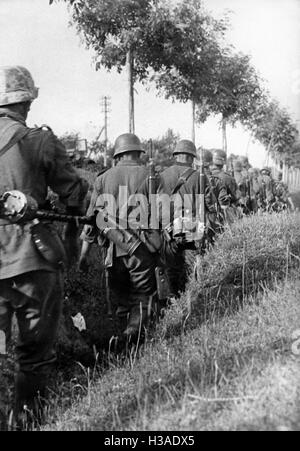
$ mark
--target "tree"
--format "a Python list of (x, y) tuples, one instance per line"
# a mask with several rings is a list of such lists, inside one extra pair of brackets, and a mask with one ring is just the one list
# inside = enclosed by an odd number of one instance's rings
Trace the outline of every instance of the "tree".
[(294, 124), (289, 114), (285, 109), (281, 108), (279, 104), (276, 100), (263, 96), (256, 105), (256, 108), (251, 116), (242, 123), (252, 132), (253, 136), (265, 146), (270, 154), (274, 157), (281, 157), (286, 156), (291, 153), (296, 143), (299, 138), (299, 134), (297, 128)]
[(88, 144), (88, 154), (90, 159), (92, 159), (98, 163), (98, 166), (101, 166), (101, 168), (105, 168), (104, 155), (106, 151), (106, 167), (111, 168), (112, 164), (114, 149), (113, 147), (110, 143), (107, 147), (107, 152), (106, 149), (106, 145), (104, 141), (95, 140)]
[[(134, 132), (134, 90), (133, 86), (135, 81), (146, 83), (151, 80), (160, 89), (165, 88), (164, 77), (179, 78), (193, 71), (194, 63), (196, 54), (202, 69), (202, 79), (208, 77), (206, 69), (214, 55), (218, 50), (217, 37), (222, 36), (226, 28), (226, 24), (224, 20), (217, 21), (204, 11), (201, 0), (189, 0), (179, 3), (172, 4), (167, 0), (63, 0), (71, 6), (72, 20), (76, 25), (78, 31), (83, 37), (88, 48), (92, 48), (95, 52), (96, 69), (103, 67), (109, 70), (115, 67), (119, 73), (127, 66), (128, 71), (130, 99), (129, 103), (130, 121), (129, 130)], [(199, 83), (199, 79), (191, 84)]]
[(59, 138), (65, 147), (68, 153), (72, 155), (75, 155), (77, 147), (77, 144), (78, 140), (80, 137), (79, 133), (75, 132), (67, 132)]
[(191, 100), (196, 104), (196, 121), (200, 123), (204, 122), (211, 115), (216, 115), (221, 114), (222, 122), (224, 149), (226, 146), (226, 123), (234, 124), (238, 121), (243, 121), (250, 117), (255, 109), (255, 105), (263, 94), (262, 84), (260, 78), (251, 64), (249, 57), (240, 53), (236, 54), (230, 48), (222, 48), (215, 39), (211, 41), (215, 45), (214, 52), (210, 52), (210, 57), (206, 58), (206, 64), (205, 77), (203, 77), (203, 68), (199, 58), (195, 55), (195, 60), (193, 66), (193, 70), (187, 72), (181, 77), (165, 77), (162, 82), (166, 85), (166, 89), (169, 96), (172, 96), (184, 101)]

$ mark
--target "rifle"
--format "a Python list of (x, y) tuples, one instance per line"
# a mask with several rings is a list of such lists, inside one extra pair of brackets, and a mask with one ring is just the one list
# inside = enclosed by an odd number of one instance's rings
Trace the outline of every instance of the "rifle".
[(195, 277), (199, 277), (201, 266), (201, 249), (203, 246), (204, 235), (206, 226), (206, 221), (205, 198), (205, 172), (203, 154), (203, 150), (201, 150), (200, 159), (199, 173), (200, 181), (200, 195), (199, 216), (199, 220), (198, 224), (197, 231), (203, 233), (203, 238), (200, 240), (198, 240), (198, 251), (196, 257), (196, 266)]
[[(156, 172), (154, 158), (154, 148), (152, 138), (149, 141), (149, 170), (148, 187), (150, 214), (150, 235), (154, 237), (154, 241), (161, 243), (161, 235), (158, 229), (159, 227), (159, 219), (157, 215), (157, 206), (155, 196), (157, 193)], [(170, 295), (170, 289), (168, 280), (164, 270), (158, 259), (157, 265), (155, 269), (155, 273), (157, 288), (158, 301), (166, 301)], [(158, 246), (155, 244), (154, 248)], [(154, 205), (152, 204), (154, 199)]]
[(251, 181), (248, 176), (247, 181), (247, 188), (249, 201), (248, 199), (248, 206), (251, 213), (254, 209), (253, 210), (253, 205), (251, 193)]
[(0, 196), (0, 218), (14, 224), (31, 223), (35, 224), (40, 221), (45, 221), (71, 223), (96, 226), (104, 237), (113, 242), (128, 254), (133, 255), (136, 250), (142, 243), (142, 242), (134, 231), (126, 229), (127, 225), (122, 223), (118, 224), (115, 219), (105, 212), (104, 208), (95, 211), (94, 216), (75, 216), (62, 214), (39, 210), (37, 202), (31, 197), (17, 190), (13, 190), (6, 192)]
[(199, 216), (199, 223), (198, 227), (204, 231), (205, 230), (206, 222), (205, 201), (205, 173), (203, 155), (203, 150), (201, 151), (200, 166), (199, 170), (200, 176), (200, 195)]
[(234, 179), (235, 178), (234, 169), (233, 160), (231, 157), (230, 162), (231, 163), (230, 166), (231, 175)]

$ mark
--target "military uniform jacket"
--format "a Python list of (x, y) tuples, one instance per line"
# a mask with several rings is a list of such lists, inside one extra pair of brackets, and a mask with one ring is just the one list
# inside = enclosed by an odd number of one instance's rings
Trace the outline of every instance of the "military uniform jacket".
[(258, 178), (259, 184), (260, 184), (263, 195), (264, 200), (265, 200), (268, 202), (272, 202), (274, 199), (274, 186), (273, 181), (271, 177), (267, 175), (260, 175)]
[(222, 190), (221, 192), (221, 196), (219, 197), (219, 201), (220, 205), (229, 206), (227, 205), (236, 203), (237, 199), (237, 185), (235, 179), (225, 172), (216, 168), (215, 167), (212, 171), (212, 175), (220, 180), (220, 181), (222, 185), (225, 190), (227, 196), (230, 196), (229, 200), (225, 198)]
[(248, 181), (241, 172), (235, 171), (234, 176), (237, 186), (237, 187), (240, 192), (242, 198), (243, 198), (247, 197), (248, 193), (248, 187), (247, 185)]
[[(98, 208), (105, 207), (105, 195), (110, 195), (114, 198), (116, 207), (114, 216), (118, 223), (120, 217), (124, 220), (128, 219), (129, 212), (132, 206), (130, 200), (130, 196), (142, 194), (147, 202), (148, 200), (148, 168), (141, 163), (134, 161), (120, 161), (116, 166), (99, 175), (95, 181), (94, 188), (87, 214), (92, 216)], [(85, 241), (92, 243), (98, 238), (98, 232), (96, 228), (91, 226), (86, 226), (83, 231), (81, 238)], [(109, 267), (112, 263), (113, 252), (116, 257), (127, 256), (125, 251), (111, 243), (106, 261), (106, 263)], [(141, 229), (148, 229), (148, 211), (141, 217), (147, 217), (147, 224), (139, 223)]]
[[(61, 202), (70, 207), (80, 207), (86, 194), (86, 186), (81, 179), (71, 164), (64, 147), (51, 131), (39, 128), (29, 129), (26, 125), (22, 117), (3, 108), (0, 108), (0, 150), (4, 148), (14, 136), (17, 129), (23, 128), (27, 135), (0, 157), (0, 193), (10, 190), (18, 190), (32, 197), (37, 201), (40, 208), (45, 204), (49, 187), (59, 195)], [(37, 251), (31, 239), (30, 224), (21, 225), (11, 224), (7, 221), (0, 219), (0, 280), (12, 277), (35, 270), (55, 270)]]
[[(176, 164), (168, 168), (160, 174), (159, 193), (171, 196), (181, 176), (186, 172), (188, 165), (179, 163)], [(196, 200), (200, 193), (200, 180), (199, 171), (194, 170), (192, 174), (188, 179), (181, 187), (178, 191), (178, 193), (183, 199), (185, 195), (191, 196), (192, 213), (195, 218), (197, 212), (196, 210), (197, 204)], [(208, 178), (205, 175), (205, 207), (207, 212), (216, 213), (216, 199), (211, 188)], [(168, 213), (169, 218), (169, 212), (164, 212), (164, 208), (162, 208), (162, 214), (164, 217), (164, 213)], [(174, 219), (171, 211), (170, 217), (171, 221)], [(163, 218), (161, 223), (165, 224), (167, 221)]]

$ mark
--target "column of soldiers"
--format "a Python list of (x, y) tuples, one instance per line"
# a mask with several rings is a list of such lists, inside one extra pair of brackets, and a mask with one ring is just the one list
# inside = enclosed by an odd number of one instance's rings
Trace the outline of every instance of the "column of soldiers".
[(293, 208), (289, 192), (288, 187), (282, 180), (282, 173), (279, 172), (276, 179), (273, 178), (271, 168), (265, 166), (263, 169), (253, 168), (250, 165), (247, 157), (240, 157), (231, 162), (233, 169), (233, 173), (237, 184), (239, 195), (239, 208), (243, 215), (255, 214), (259, 212), (277, 212)]
[[(263, 208), (275, 198), (274, 184), (268, 171), (250, 170), (246, 161), (234, 161), (234, 174), (226, 171), (226, 153), (220, 150), (198, 151), (190, 140), (181, 140), (173, 151), (174, 165), (154, 176), (142, 162), (142, 156), (145, 151), (138, 137), (130, 133), (119, 136), (114, 147), (114, 166), (98, 175), (96, 180), (87, 213), (96, 220), (83, 228), (81, 237), (82, 245), (79, 261), (79, 269), (86, 272), (92, 245), (100, 246), (104, 251), (109, 286), (114, 291), (116, 300), (116, 316), (122, 326), (122, 335), (125, 340), (135, 342), (159, 313), (170, 296), (176, 296), (184, 290), (191, 268), (189, 264), (191, 253), (194, 258), (206, 252), (214, 243), (217, 235), (223, 231), (225, 223), (234, 221), (241, 211), (248, 213)], [(55, 344), (63, 300), (63, 261), (71, 262), (78, 256), (77, 247), (79, 230), (75, 221), (65, 226), (63, 239), (68, 256), (63, 255), (60, 239), (53, 224), (42, 222), (37, 232), (36, 221), (13, 222), (0, 211), (0, 332), (4, 333), (8, 346), (11, 339), (12, 316), (16, 314), (19, 330), (19, 339), (16, 349), (18, 367), (15, 383), (15, 398), (9, 421), (11, 429), (23, 429), (41, 420), (48, 381), (55, 358)], [(46, 209), (48, 187), (56, 193), (70, 215), (82, 215), (85, 211), (85, 199), (88, 187), (71, 165), (63, 146), (48, 127), (30, 128), (25, 124), (31, 104), (39, 94), (31, 75), (24, 67), (0, 67), (0, 194), (8, 191), (21, 192), (35, 200), (39, 209)], [(115, 224), (119, 231), (114, 231), (108, 209), (110, 201), (115, 207)], [(282, 193), (283, 185), (278, 182), (276, 194)], [(139, 200), (134, 204), (128, 201), (131, 196)], [(205, 224), (199, 220), (199, 213), (206, 218)]]

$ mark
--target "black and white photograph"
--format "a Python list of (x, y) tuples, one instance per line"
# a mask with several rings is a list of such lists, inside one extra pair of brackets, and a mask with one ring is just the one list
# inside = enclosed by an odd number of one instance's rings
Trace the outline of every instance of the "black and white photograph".
[(99, 447), (145, 449), (152, 447), (201, 448), (201, 431), (300, 431), (300, 0), (0, 0), (0, 432), (100, 431)]

